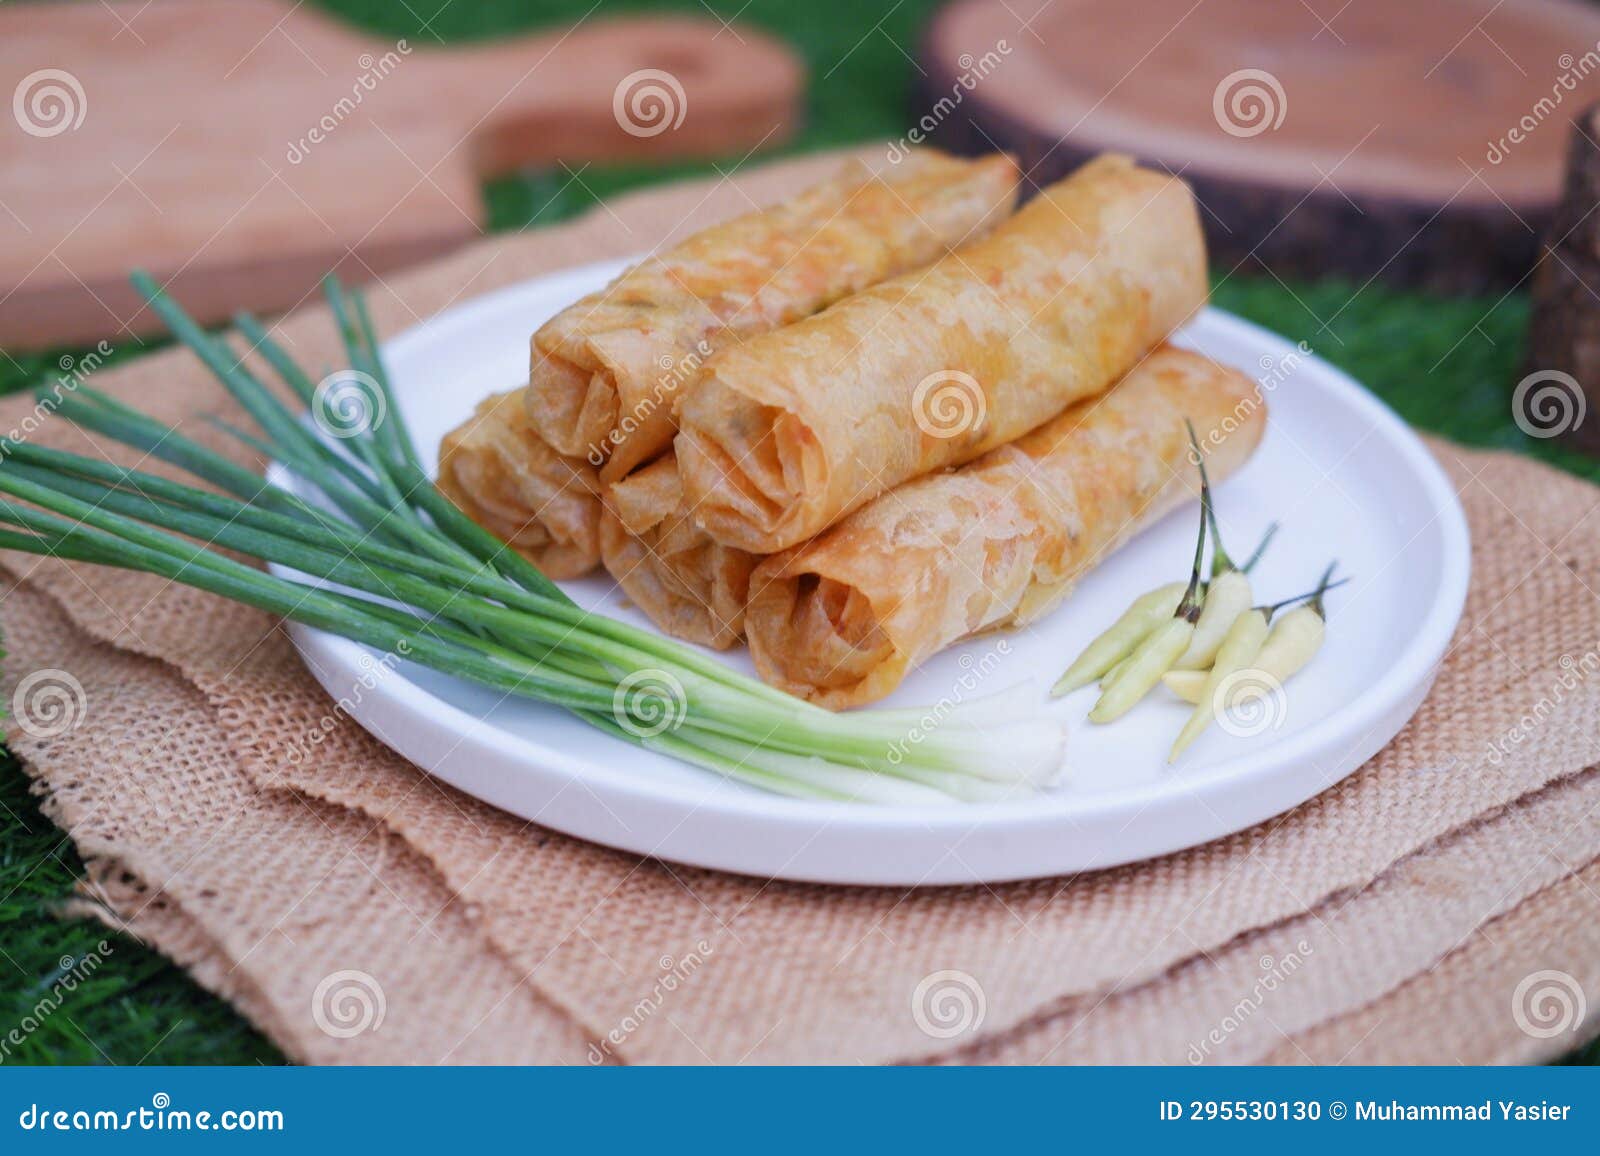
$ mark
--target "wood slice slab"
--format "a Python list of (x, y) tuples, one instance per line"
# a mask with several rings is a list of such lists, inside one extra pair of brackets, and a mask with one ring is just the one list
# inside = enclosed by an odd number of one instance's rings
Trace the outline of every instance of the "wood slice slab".
[(357, 281), (448, 249), (477, 234), (484, 217), (479, 181), (525, 164), (737, 153), (783, 139), (795, 123), (804, 70), (788, 50), (766, 37), (704, 18), (600, 20), (496, 45), (450, 47), (380, 41), (285, 0), (129, 0), (125, 3), (11, 4), (0, 8), (0, 93), (13, 99), (0, 123), (0, 348), (38, 348), (157, 328), (124, 281), (134, 266), (150, 270), (208, 322), (240, 307), (271, 311), (297, 304), (331, 268)]
[(1600, 106), (1593, 106), (1574, 120), (1564, 189), (1531, 283), (1531, 309), (1525, 373), (1512, 393), (1512, 414), (1522, 431), (1539, 438), (1564, 436), (1570, 444), (1591, 455), (1600, 457), (1600, 223), (1595, 220), (1600, 202)]
[(1037, 185), (1053, 181), (1096, 153), (1117, 149), (1184, 175), (1202, 199), (1213, 259), (1225, 271), (1259, 264), (1283, 275), (1340, 275), (1457, 292), (1479, 291), (1517, 284), (1534, 265), (1540, 235), (1558, 199), (1568, 122), (1600, 94), (1600, 10), (1562, 0), (1205, 0), (956, 0), (938, 13), (924, 42), (918, 113), (933, 140), (960, 151), (1015, 150)]

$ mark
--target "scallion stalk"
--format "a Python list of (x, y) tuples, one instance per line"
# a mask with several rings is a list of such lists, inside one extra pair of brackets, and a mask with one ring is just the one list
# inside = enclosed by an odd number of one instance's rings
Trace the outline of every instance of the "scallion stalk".
[[(549, 702), (616, 738), (764, 788), (804, 797), (902, 803), (994, 800), (1047, 785), (1060, 770), (1065, 732), (1043, 715), (993, 717), (969, 704), (926, 727), (922, 712), (868, 711), (837, 715), (740, 675), (697, 650), (578, 607), (542, 573), (452, 505), (424, 473), (394, 403), (365, 304), (330, 281), (328, 292), (353, 366), (377, 383), (391, 419), (328, 445), (147, 278), (138, 280), (160, 314), (247, 412), (260, 432), (229, 429), (234, 437), (283, 463), (321, 500), (308, 503), (119, 401), (88, 389), (62, 406), (62, 416), (181, 467), (226, 492), (220, 493), (98, 459), (35, 445), (7, 445), (0, 478), (0, 547), (149, 572), (325, 630), (492, 688)], [(240, 330), (297, 398), (315, 401), (310, 379), (254, 318), (240, 318)], [(222, 550), (281, 565), (297, 575), (280, 578), (239, 561)]]

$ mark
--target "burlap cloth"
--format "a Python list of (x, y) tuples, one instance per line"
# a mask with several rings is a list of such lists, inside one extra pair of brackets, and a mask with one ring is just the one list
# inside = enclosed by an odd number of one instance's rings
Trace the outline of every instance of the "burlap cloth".
[[(6, 691), (37, 670), (64, 670), (81, 682), (87, 707), (75, 729), (47, 739), (11, 734), (50, 813), (89, 864), (85, 908), (154, 944), (235, 1005), (295, 1059), (322, 1062), (1254, 1061), (1477, 1062), (1548, 1057), (1591, 1035), (1600, 1012), (1599, 678), (1590, 678), (1600, 637), (1600, 490), (1524, 459), (1433, 444), (1461, 493), (1474, 536), (1474, 577), (1465, 616), (1433, 692), (1409, 727), (1365, 768), (1291, 814), (1211, 845), (1126, 869), (997, 887), (919, 890), (820, 888), (721, 875), (603, 850), (509, 817), (428, 779), (334, 710), (269, 616), (148, 577), (5, 555)], [(641, 250), (802, 186), (836, 161), (816, 157), (624, 197), (570, 225), (487, 241), (373, 291), (372, 306), (385, 332), (416, 323), (463, 297), (575, 263)], [(200, 415), (238, 416), (187, 352), (171, 351), (98, 373), (94, 383), (219, 446)], [(339, 363), (335, 334), (322, 308), (304, 309), (280, 328), (300, 359), (313, 367)], [(1554, 972), (1592, 1011), (1550, 1035), (1538, 1007), (1539, 972)], [(368, 990), (366, 1016), (328, 1004), (350, 982)], [(20, 425), (32, 402), (12, 398), (0, 411), (0, 430)], [(57, 422), (39, 440), (75, 444)]]

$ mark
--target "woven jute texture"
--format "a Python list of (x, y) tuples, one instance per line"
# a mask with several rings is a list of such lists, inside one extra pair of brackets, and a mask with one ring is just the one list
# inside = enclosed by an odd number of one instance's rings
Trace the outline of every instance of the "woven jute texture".
[[(1600, 490), (1522, 458), (1431, 445), (1460, 492), (1473, 533), (1474, 575), (1466, 612), (1433, 691), (1407, 729), (1365, 767), (1288, 815), (1210, 845), (1125, 869), (1003, 886), (914, 890), (822, 888), (723, 875), (608, 851), (510, 817), (429, 779), (363, 731), (317, 685), (269, 616), (149, 577), (0, 554), (11, 583), (0, 612), (6, 634), (5, 693), (39, 671), (66, 672), (84, 688), (74, 726), (46, 738), (14, 728), (11, 738), (54, 818), (90, 865), (81, 908), (148, 940), (238, 1007), (296, 1059), (317, 1062), (998, 1062), (1494, 1061), (1552, 1056), (1593, 1032), (1600, 1013), (1600, 879), (1600, 742)], [(572, 224), (484, 243), (374, 289), (373, 312), (386, 333), (423, 320), (461, 298), (574, 263), (640, 251), (801, 187), (838, 163), (821, 156), (624, 197)], [(94, 384), (237, 456), (203, 418), (244, 420), (188, 354), (175, 349), (95, 374)], [(307, 365), (338, 364), (337, 337), (321, 307), (308, 307), (278, 326), (280, 336)], [(82, 437), (52, 421), (33, 431), (32, 401), (13, 398), (0, 408), (0, 431), (27, 428), (37, 442), (82, 448)], [(1579, 996), (1556, 1033), (1520, 1005), (1554, 981)]]

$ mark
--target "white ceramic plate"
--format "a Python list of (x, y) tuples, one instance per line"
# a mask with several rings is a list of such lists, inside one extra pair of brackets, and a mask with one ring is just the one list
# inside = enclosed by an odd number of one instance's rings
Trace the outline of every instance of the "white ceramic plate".
[[(1026, 630), (986, 637), (944, 652), (908, 679), (885, 706), (909, 707), (935, 702), (972, 671), (988, 671), (983, 688), (1029, 695), (1070, 722), (1068, 774), (1055, 791), (1027, 801), (938, 809), (816, 803), (777, 797), (647, 753), (594, 731), (556, 709), (498, 694), (407, 663), (375, 673), (373, 654), (352, 642), (296, 625), (292, 635), (318, 680), (337, 698), (363, 687), (352, 716), (400, 754), (461, 790), (537, 823), (626, 851), (765, 877), (852, 884), (921, 885), (1001, 881), (1105, 867), (1198, 845), (1277, 815), (1338, 782), (1388, 742), (1412, 715), (1427, 691), (1461, 613), (1469, 576), (1468, 533), (1451, 484), (1407, 426), (1350, 378), (1273, 334), (1210, 309), (1182, 333), (1180, 341), (1271, 383), (1269, 432), (1253, 461), (1218, 493), (1225, 541), (1242, 556), (1274, 517), (1284, 528), (1254, 577), (1262, 597), (1285, 597), (1306, 589), (1334, 556), (1354, 582), (1330, 596), (1330, 626), (1324, 650), (1267, 713), (1260, 734), (1231, 734), (1213, 726), (1175, 770), (1164, 755), (1188, 709), (1160, 691), (1114, 726), (1089, 726), (1090, 689), (1048, 706), (1045, 691), (1073, 655), (1124, 608), (1131, 594), (1185, 574), (1194, 545), (1192, 507), (1148, 529), (1087, 578), (1059, 611)], [(562, 272), (466, 302), (387, 342), (384, 351), (404, 413), (424, 455), (486, 395), (525, 381), (528, 334), (543, 320), (616, 274), (620, 262)], [(582, 605), (647, 626), (602, 577), (566, 584)], [(725, 660), (748, 671), (742, 651)]]

